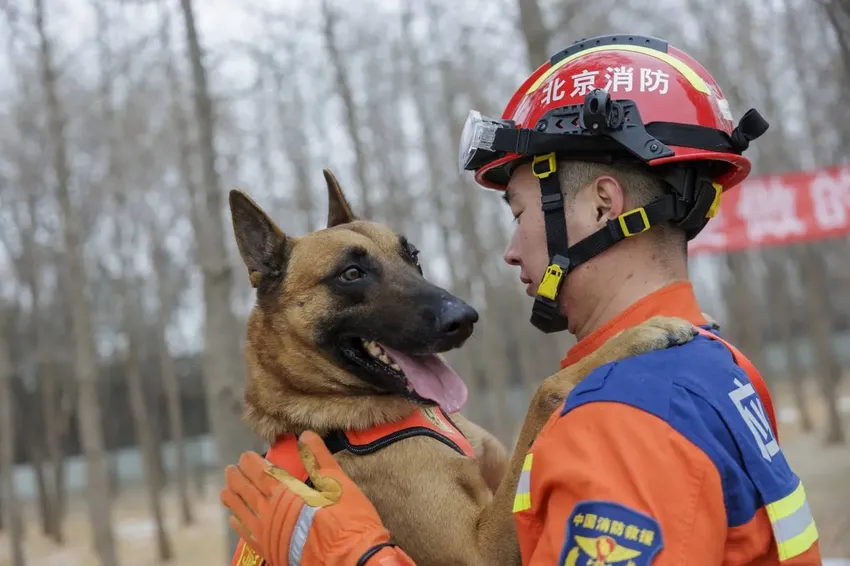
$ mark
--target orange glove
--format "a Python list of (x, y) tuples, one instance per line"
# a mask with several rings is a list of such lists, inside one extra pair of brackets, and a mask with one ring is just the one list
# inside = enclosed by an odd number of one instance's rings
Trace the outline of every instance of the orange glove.
[(228, 466), (225, 473), (226, 485), (221, 494), (221, 501), (233, 514), (229, 520), (232, 527), (252, 549), (265, 559), (268, 566), (328, 565), (337, 566), (416, 566), (404, 552), (390, 544), (390, 535), (382, 523), (374, 507), (339, 466), (318, 435), (309, 431), (302, 434), (298, 443), (299, 454), (315, 490), (280, 468), (272, 465), (255, 452), (246, 452), (241, 455), (237, 466)]

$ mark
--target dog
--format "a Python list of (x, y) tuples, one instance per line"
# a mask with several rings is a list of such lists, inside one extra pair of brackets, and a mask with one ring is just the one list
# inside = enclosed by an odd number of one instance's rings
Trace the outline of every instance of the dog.
[(334, 175), (325, 169), (329, 200), (327, 228), (296, 237), (285, 234), (249, 196), (237, 189), (230, 192), (229, 201), (236, 243), (257, 297), (247, 323), (245, 421), (268, 443), (309, 429), (325, 436), (342, 431), (366, 431), (401, 421), (419, 413), (426, 416), (434, 431), (459, 429), (474, 454), (461, 453), (431, 434), (403, 435), (390, 442), (372, 442), (370, 451), (355, 449), (349, 442), (334, 453), (339, 463), (375, 506), (393, 540), (421, 566), (519, 564), (519, 551), (511, 510), (524, 455), (542, 426), (576, 383), (599, 365), (690, 340), (692, 327), (685, 321), (659, 318), (625, 331), (579, 363), (544, 380), (534, 396), (511, 458), (497, 438), (459, 413), (467, 399), (467, 387), (439, 354), (463, 346), (478, 319), (476, 309), (424, 278), (417, 248), (404, 237), (383, 225), (356, 218)]

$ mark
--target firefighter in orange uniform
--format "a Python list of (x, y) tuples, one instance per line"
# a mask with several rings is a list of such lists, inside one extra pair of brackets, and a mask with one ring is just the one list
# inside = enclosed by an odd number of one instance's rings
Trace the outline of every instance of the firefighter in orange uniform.
[[(459, 163), (485, 187), (503, 191), (517, 224), (504, 260), (520, 268), (520, 277), (535, 300), (530, 321), (545, 333), (568, 330), (579, 339), (560, 364), (564, 368), (594, 351), (617, 332), (658, 315), (683, 317), (700, 331), (691, 342), (600, 367), (581, 382), (549, 420), (527, 454), (513, 510), (524, 565), (622, 564), (626, 565), (821, 564), (817, 533), (803, 487), (780, 450), (772, 402), (759, 374), (745, 356), (718, 336), (717, 328), (703, 317), (688, 279), (686, 246), (716, 213), (723, 192), (744, 181), (752, 165), (741, 153), (769, 127), (756, 110), (747, 111), (735, 126), (728, 103), (711, 75), (693, 58), (658, 38), (624, 35), (596, 37), (574, 43), (540, 66), (519, 88), (498, 121), (471, 111), (461, 141)], [(413, 563), (392, 545), (372, 506), (337, 466), (319, 438), (307, 432), (302, 437), (302, 460), (311, 462), (316, 478), (330, 477), (324, 488), (311, 489), (296, 480), (267, 482), (263, 462), (256, 453), (243, 455), (244, 465), (230, 468), (223, 499), (243, 523), (241, 534), (270, 541), (256, 544), (271, 566), (325, 564), (384, 565)], [(235, 493), (254, 494), (253, 512), (229, 504)]]

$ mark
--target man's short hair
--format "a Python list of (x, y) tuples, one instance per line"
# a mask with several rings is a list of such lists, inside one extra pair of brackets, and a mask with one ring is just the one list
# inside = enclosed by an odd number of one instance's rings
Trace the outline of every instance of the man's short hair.
[[(570, 207), (578, 191), (601, 176), (610, 176), (618, 180), (625, 193), (625, 203), (627, 210), (646, 205), (671, 190), (665, 181), (637, 167), (580, 161), (560, 161), (558, 165), (559, 179), (566, 207)], [(683, 230), (668, 223), (651, 228), (659, 248), (665, 251), (681, 248), (687, 256), (687, 241)]]

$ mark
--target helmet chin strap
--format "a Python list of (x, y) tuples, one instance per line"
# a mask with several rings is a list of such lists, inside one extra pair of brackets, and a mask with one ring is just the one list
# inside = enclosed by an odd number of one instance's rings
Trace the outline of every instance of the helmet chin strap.
[(537, 156), (532, 159), (532, 172), (539, 179), (549, 258), (549, 263), (538, 289), (532, 310), (531, 323), (544, 333), (559, 332), (568, 329), (568, 320), (560, 307), (559, 294), (565, 277), (574, 269), (622, 240), (644, 232), (659, 224), (672, 223), (684, 229), (689, 240), (695, 236), (708, 220), (716, 215), (722, 192), (722, 186), (711, 181), (711, 177), (692, 168), (678, 168), (660, 176), (671, 185), (671, 190), (646, 205), (629, 210), (606, 222), (605, 226), (572, 246), (568, 242), (563, 197), (557, 172), (557, 158), (555, 152)]
[(534, 157), (532, 163), (532, 172), (539, 179), (541, 190), (541, 201), (544, 218), (549, 258), (549, 264), (539, 285), (532, 310), (531, 323), (545, 334), (559, 332), (568, 329), (568, 319), (560, 310), (559, 292), (565, 277), (571, 270), (564, 206), (557, 169), (556, 153), (554, 153)]

